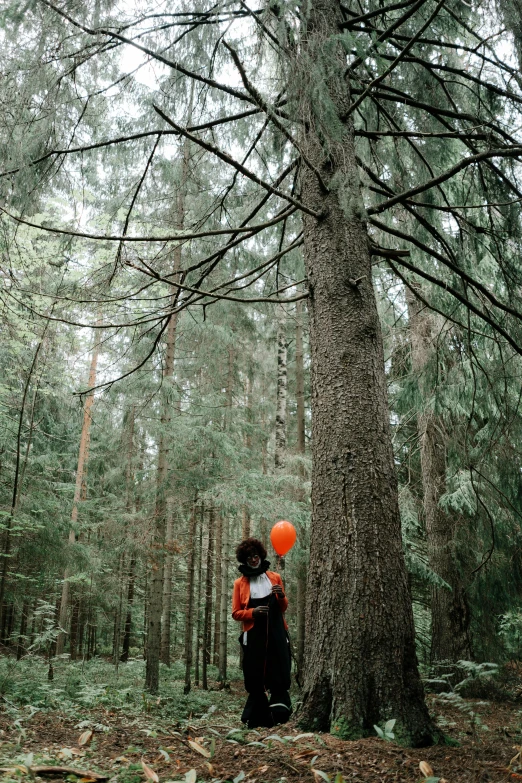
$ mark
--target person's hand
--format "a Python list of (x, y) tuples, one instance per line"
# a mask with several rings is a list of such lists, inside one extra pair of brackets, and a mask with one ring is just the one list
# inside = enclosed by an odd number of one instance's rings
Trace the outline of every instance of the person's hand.
[(263, 615), (267, 615), (269, 611), (269, 607), (267, 606), (263, 606), (263, 605), (257, 607), (253, 609), (253, 617), (259, 617)]
[(284, 592), (282, 586), (278, 584), (274, 584), (272, 588), (271, 592), (276, 595), (277, 598), (283, 598), (284, 596)]

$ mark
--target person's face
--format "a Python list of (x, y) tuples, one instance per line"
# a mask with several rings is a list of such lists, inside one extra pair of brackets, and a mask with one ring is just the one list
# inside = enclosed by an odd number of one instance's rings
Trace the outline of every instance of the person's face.
[(260, 556), (257, 552), (253, 552), (248, 555), (247, 559), (247, 563), (250, 567), (255, 568), (260, 564), (261, 560)]

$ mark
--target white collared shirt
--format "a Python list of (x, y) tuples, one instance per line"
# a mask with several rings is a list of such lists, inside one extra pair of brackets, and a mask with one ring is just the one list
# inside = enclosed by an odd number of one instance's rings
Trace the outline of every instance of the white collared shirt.
[(263, 598), (270, 594), (272, 589), (272, 584), (265, 572), (263, 574), (249, 578), (250, 590), (250, 597), (253, 599)]
[[(267, 597), (271, 592), (272, 588), (272, 584), (265, 572), (263, 574), (249, 578), (250, 592), (250, 598), (257, 599)], [(243, 644), (247, 646), (247, 633), (246, 630), (243, 634)]]

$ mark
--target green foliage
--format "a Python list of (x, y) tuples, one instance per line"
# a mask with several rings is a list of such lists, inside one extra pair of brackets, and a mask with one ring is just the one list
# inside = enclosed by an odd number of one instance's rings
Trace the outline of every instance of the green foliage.
[(396, 738), (393, 730), (396, 723), (396, 719), (391, 719), (386, 722), (382, 728), (374, 724), (374, 726), (377, 736), (386, 741), (392, 741)]
[[(152, 698), (143, 691), (144, 662), (131, 660), (116, 673), (112, 664), (97, 659), (76, 663), (55, 661), (53, 682), (47, 681), (47, 662), (34, 656), (29, 656), (17, 662), (10, 658), (0, 658), (0, 692), (13, 716), (26, 715), (27, 707), (31, 711), (47, 711), (58, 710), (83, 719), (80, 728), (89, 728), (92, 722), (81, 717), (98, 707), (105, 707), (113, 711), (136, 716), (147, 715), (148, 725), (156, 721), (185, 721), (190, 715), (194, 719), (206, 715), (216, 700), (216, 691), (193, 690), (188, 696), (183, 694), (183, 670), (181, 666), (171, 669), (161, 667), (161, 698)], [(239, 705), (236, 698), (223, 691), (219, 695), (220, 708), (238, 711)], [(96, 731), (104, 730), (101, 724), (96, 724)]]

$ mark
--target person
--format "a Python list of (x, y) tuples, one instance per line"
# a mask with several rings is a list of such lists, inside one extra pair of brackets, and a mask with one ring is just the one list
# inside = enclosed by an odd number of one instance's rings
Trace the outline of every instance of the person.
[(261, 541), (255, 538), (248, 538), (239, 544), (236, 551), (241, 576), (234, 582), (232, 612), (232, 618), (242, 623), (242, 632), (239, 638), (242, 651), (242, 664), (245, 688), (248, 696), (241, 719), (249, 728), (268, 727), (288, 721), (292, 711), (289, 692), (291, 677), (291, 651), (284, 614), (288, 605), (280, 575), (269, 570), (270, 563), (266, 560), (267, 552)]

